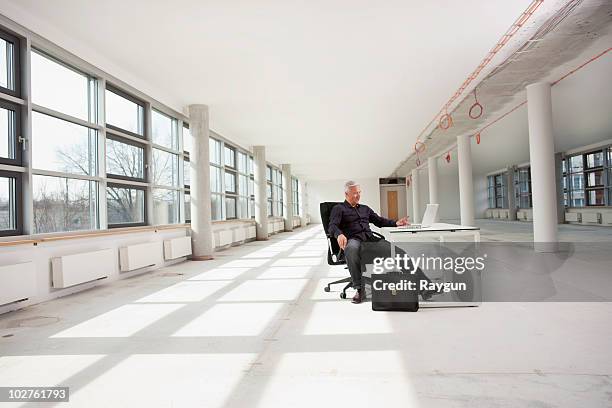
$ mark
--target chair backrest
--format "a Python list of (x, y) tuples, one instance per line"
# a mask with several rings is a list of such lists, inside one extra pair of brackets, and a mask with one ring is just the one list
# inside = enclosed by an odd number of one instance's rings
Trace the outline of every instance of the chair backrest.
[(328, 230), (330, 217), (332, 210), (336, 205), (341, 204), (340, 202), (324, 202), (320, 204), (320, 213), (323, 226), (325, 233), (328, 237), (328, 264), (333, 265), (344, 264), (346, 261), (334, 261), (331, 256), (340, 253), (340, 248), (338, 244), (336, 239), (332, 236), (330, 236)]

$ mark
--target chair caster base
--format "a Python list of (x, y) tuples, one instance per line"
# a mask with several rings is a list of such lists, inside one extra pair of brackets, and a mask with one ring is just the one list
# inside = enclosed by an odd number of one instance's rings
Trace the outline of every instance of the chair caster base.
[(346, 293), (340, 293), (340, 298), (342, 299), (346, 299), (347, 296)]

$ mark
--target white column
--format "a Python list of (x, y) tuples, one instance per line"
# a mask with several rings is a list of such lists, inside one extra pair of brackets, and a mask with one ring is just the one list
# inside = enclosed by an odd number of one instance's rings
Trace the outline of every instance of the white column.
[(191, 227), (192, 249), (192, 260), (209, 260), (213, 258), (213, 249), (211, 214), (210, 173), (209, 144), (209, 111), (207, 105), (189, 105), (189, 111), (192, 151), (190, 157)]
[(253, 146), (253, 153), (254, 177), (255, 222), (256, 220), (256, 240), (268, 240), (268, 218), (267, 214), (266, 175), (266, 171), (265, 146)]
[(299, 187), (299, 201), (300, 219), (300, 223), (301, 227), (305, 227), (307, 224), (307, 212), (306, 191), (306, 187), (305, 183), (302, 179), (298, 179)]
[(468, 226), (475, 226), (474, 207), (474, 194), (472, 172), (471, 141), (469, 135), (462, 135), (457, 137), (458, 172), (459, 178), (460, 207), (461, 221), (461, 225)]
[[(429, 192), (429, 204), (440, 204), (439, 200), (438, 191), (438, 172), (437, 157), (428, 157), (428, 170)], [(439, 216), (437, 212), (435, 222), (438, 222)]]
[(420, 197), (418, 173), (418, 169), (414, 168), (411, 173), (412, 179), (411, 187), (412, 185), (412, 200), (413, 218), (411, 223), (420, 223), (421, 218), (420, 211)]
[(530, 159), (532, 191), (533, 223), (535, 250), (541, 252), (552, 252), (556, 250), (557, 236), (557, 211), (554, 138), (553, 131), (551, 95), (551, 87), (549, 83), (539, 82), (527, 86)]
[(293, 231), (293, 200), (291, 172), (291, 168), (290, 164), (282, 164), (281, 168), (283, 179), (283, 196), (284, 209), (283, 213), (284, 215), (284, 227), (285, 231)]

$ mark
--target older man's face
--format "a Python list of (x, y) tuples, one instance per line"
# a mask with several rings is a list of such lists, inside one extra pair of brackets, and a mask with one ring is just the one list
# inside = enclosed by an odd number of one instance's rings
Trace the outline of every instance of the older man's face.
[(360, 200), (361, 191), (359, 186), (354, 186), (350, 187), (348, 192), (344, 193), (347, 201), (350, 205), (354, 206), (358, 204)]

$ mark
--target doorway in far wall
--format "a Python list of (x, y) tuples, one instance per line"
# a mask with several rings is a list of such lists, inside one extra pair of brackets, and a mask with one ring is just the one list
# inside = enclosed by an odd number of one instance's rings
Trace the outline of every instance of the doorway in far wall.
[(393, 219), (398, 219), (407, 216), (406, 186), (402, 184), (380, 184), (380, 215), (386, 218)]
[(397, 191), (387, 191), (387, 210), (388, 218), (393, 219), (398, 219), (398, 195)]

